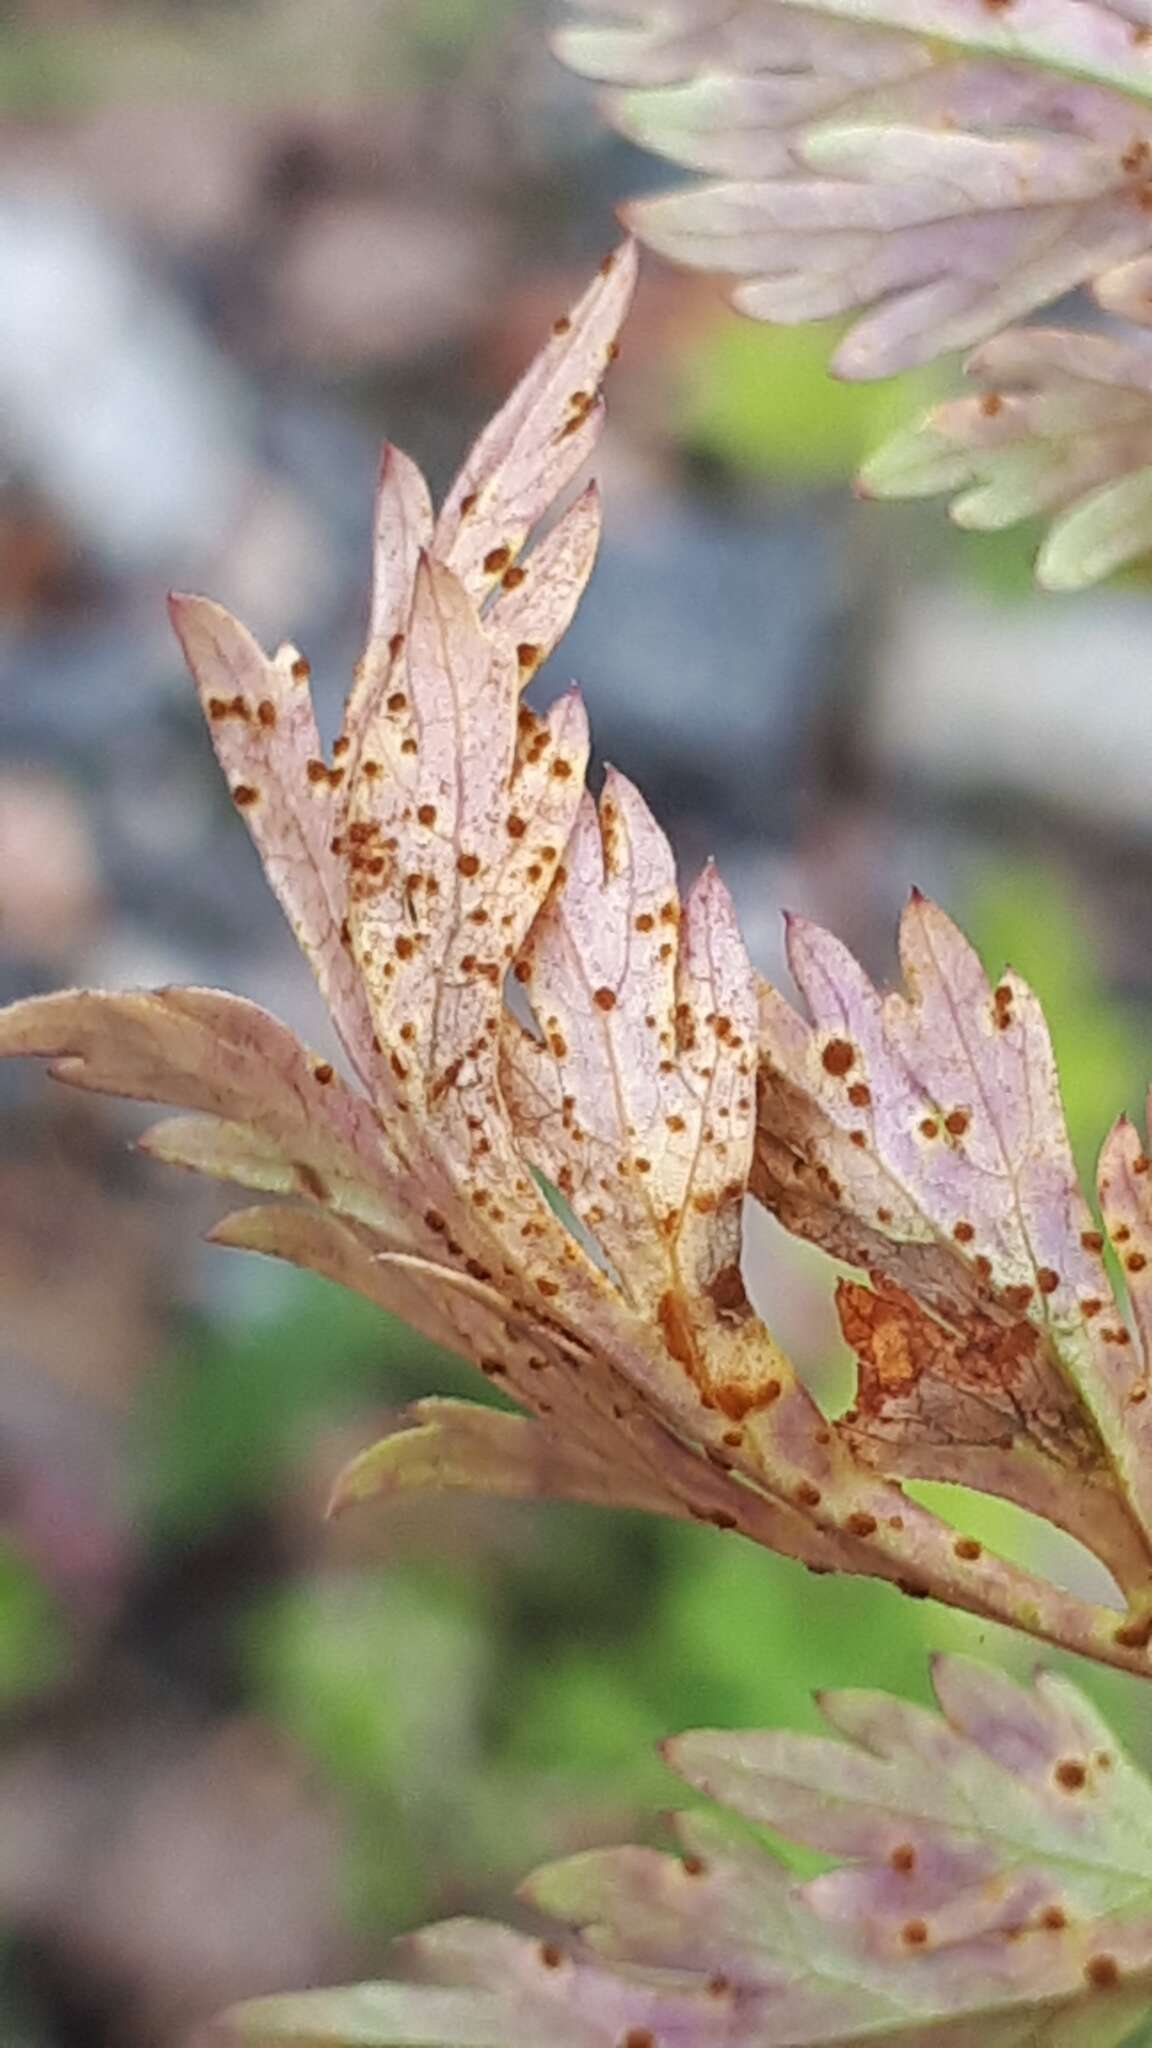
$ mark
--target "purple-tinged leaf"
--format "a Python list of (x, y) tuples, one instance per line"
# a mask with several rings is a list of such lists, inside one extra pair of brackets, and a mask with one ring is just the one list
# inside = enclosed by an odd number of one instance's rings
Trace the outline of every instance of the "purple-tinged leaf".
[(619, 1276), (634, 1308), (663, 1333), (672, 1355), (735, 1421), (794, 1386), (794, 1376), (750, 1311), (740, 1276), (741, 1205), (747, 1185), (755, 1126), (756, 985), (726, 891), (713, 870), (706, 870), (682, 911), (669, 844), (637, 792), (622, 776), (609, 772), (599, 809), (585, 796), (565, 854), (563, 883), (554, 889), (517, 966), (541, 1033), (505, 1028), (504, 1091), (528, 1155), (566, 1197)]
[[(867, 1572), (1123, 1665), (1144, 1665), (1152, 1615), (1123, 1619), (970, 1545), (887, 1476), (910, 1467), (822, 1415), (747, 1302), (740, 1267), (740, 1212), (753, 1144), (755, 985), (725, 891), (710, 869), (680, 905), (668, 845), (631, 786), (611, 777), (599, 815), (582, 792), (589, 736), (574, 693), (541, 715), (521, 703), (522, 684), (567, 622), (594, 553), (599, 514), (593, 494), (576, 499), (521, 565), (523, 541), (569, 481), (599, 422), (598, 386), (633, 279), (628, 249), (608, 265), (479, 444), (434, 531), (419, 474), (390, 452), (377, 498), (376, 577), (368, 650), (331, 766), (318, 754), (305, 670), (289, 651), (269, 662), (242, 628), (204, 600), (178, 600), (176, 613), (231, 783), (313, 959), (367, 1092), (358, 1096), (262, 1011), (209, 991), (61, 996), (18, 1006), (0, 1018), (0, 1052), (45, 1054), (81, 1085), (166, 1101), (207, 1120), (168, 1119), (145, 1141), (155, 1156), (294, 1201), (229, 1217), (214, 1237), (308, 1267), (349, 1285), (473, 1361), (536, 1417), (516, 1486), (581, 1472), (586, 1490), (735, 1530), (816, 1568)], [(1046, 1407), (1026, 1446), (1032, 1498), (1053, 1512), (1038, 1481), (1072, 1479), (1073, 1516), (1090, 1510), (1096, 1544), (1129, 1590), (1147, 1581), (1144, 1536), (1096, 1443), (1116, 1419), (1058, 1406), (1045, 1358), (1032, 1374)], [(924, 1223), (912, 1229), (891, 1277), (923, 1309), (912, 1274), (929, 1282), (928, 1312), (956, 1298), (957, 1276)], [(348, 1484), (362, 1495), (432, 1469), (429, 1437), (376, 1450)], [(484, 1480), (484, 1425), (461, 1457), (442, 1432), (443, 1478)], [(509, 1020), (508, 974), (527, 980), (538, 1035)], [(1095, 1353), (1073, 1348), (1072, 1382), (1096, 1397)], [(864, 1241), (864, 1225), (843, 1214), (827, 1235), (836, 1250)], [(510, 1485), (510, 1460), (493, 1441), (488, 1484)], [(1108, 1452), (1127, 1483), (1128, 1435), (1114, 1428)], [(829, 1198), (815, 1167), (790, 1196)], [(792, 1018), (803, 1069), (807, 1029)]]
[(941, 1715), (874, 1692), (830, 1694), (820, 1702), (836, 1738), (728, 1731), (688, 1734), (666, 1746), (667, 1761), (695, 1787), (745, 1816), (843, 1860), (825, 1875), (801, 1884), (752, 1836), (722, 1816), (697, 1812), (679, 1817), (680, 1858), (641, 1848), (586, 1853), (538, 1872), (523, 1890), (528, 1903), (567, 1930), (541, 1941), (476, 1921), (450, 1921), (403, 1940), (394, 1951), (402, 1981), (256, 2002), (227, 2017), (233, 2038), (399, 2048), (406, 2042), (533, 2048), (542, 2040), (593, 2048), (993, 2048), (1120, 2048), (1152, 2006), (1152, 1791), (1091, 1706), (1065, 1681), (1042, 1675), (1030, 1689), (966, 1660), (940, 1659), (934, 1674)]
[(880, 377), (982, 339), (1074, 286), (1141, 256), (1152, 244), (1148, 201), (1152, 114), (1129, 94), (1152, 100), (1152, 62), (1138, 14), (1082, 0), (999, 7), (977, 0), (749, 0), (668, 9), (650, 0), (626, 26), (569, 29), (559, 51), (579, 71), (638, 91), (611, 99), (609, 117), (637, 142), (731, 181), (641, 201), (628, 209), (629, 223), (643, 239), (674, 260), (736, 276), (736, 306), (757, 317), (791, 324), (867, 309), (838, 350), (833, 365), (845, 377)]
[(553, 652), (571, 622), (594, 566), (601, 533), (600, 499), (595, 484), (590, 484), (520, 563), (521, 576), (499, 591), (486, 613), (487, 630), (501, 643), (514, 651), (520, 679), (524, 686)]
[(307, 665), (291, 646), (268, 658), (247, 630), (218, 605), (204, 598), (176, 595), (169, 600), (172, 621), (197, 687), (216, 753), (234, 801), (248, 825), (272, 887), (307, 958), (349, 1056), (361, 1078), (370, 1083), (378, 1067), (364, 992), (343, 938), (344, 883), (331, 843), (344, 768), (326, 764), (315, 723)]
[(386, 689), (407, 630), (418, 563), (432, 543), (435, 513), (424, 477), (407, 456), (387, 443), (382, 453), (375, 504), (372, 589), (367, 639), (346, 703), (338, 749), (346, 771), (333, 819), (342, 829), (347, 814), (348, 794), (359, 773), (364, 725)]
[(996, 531), (1027, 517), (1045, 516), (1052, 522), (1037, 561), (1038, 580), (1049, 589), (1071, 590), (1091, 584), (1152, 550), (1152, 344), (1146, 340), (1123, 341), (1097, 334), (1029, 328), (1004, 332), (975, 353), (965, 367), (982, 394), (945, 402), (879, 450), (862, 471), (860, 486), (865, 495), (896, 498), (958, 491), (950, 512), (959, 526)]
[[(787, 1226), (870, 1274), (874, 1292), (852, 1286), (841, 1293), (846, 1330), (861, 1359), (861, 1400), (844, 1425), (858, 1452), (886, 1471), (955, 1479), (1015, 1498), (1087, 1540), (1131, 1594), (1146, 1599), (1150, 1499), (1144, 1368), (1114, 1300), (1102, 1259), (1103, 1239), (1075, 1178), (1047, 1028), (1033, 993), (1010, 971), (993, 989), (971, 947), (936, 907), (914, 896), (901, 923), (901, 955), (907, 993), (881, 997), (838, 941), (800, 921), (790, 928), (790, 964), (814, 1019), (809, 1027), (772, 989), (762, 989), (760, 1122), (754, 1190)], [(1140, 1619), (1120, 1625), (1121, 1642), (1142, 1637)]]
[(635, 288), (636, 253), (627, 243), (606, 259), (599, 275), (575, 307), (557, 322), (552, 336), (506, 404), (482, 434), (452, 485), (436, 525), (433, 552), (458, 577), (477, 604), (498, 588), (517, 588), (517, 559), (528, 535), (591, 455), (604, 421), (600, 389), (617, 350), (617, 337)]

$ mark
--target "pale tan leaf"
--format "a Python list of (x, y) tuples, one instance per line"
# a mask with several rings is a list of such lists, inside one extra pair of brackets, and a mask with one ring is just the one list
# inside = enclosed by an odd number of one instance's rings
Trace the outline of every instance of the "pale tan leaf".
[(596, 485), (591, 483), (520, 564), (521, 575), (500, 591), (486, 613), (487, 631), (503, 646), (513, 650), (521, 682), (525, 685), (556, 647), (571, 622), (592, 571), (599, 544), (601, 528), (600, 500)]
[(586, 461), (599, 436), (602, 423), (601, 385), (616, 352), (616, 339), (635, 290), (636, 256), (633, 244), (625, 243), (605, 261), (599, 276), (570, 313), (558, 319), (553, 334), (507, 402), (480, 437), (453, 484), (436, 525), (433, 553), (453, 571), (478, 603), (508, 575), (529, 533)]
[(170, 599), (170, 615), (197, 687), (215, 749), (233, 798), (250, 831), (272, 887), (313, 970), (344, 1045), (360, 1076), (369, 1081), (377, 1068), (367, 1003), (347, 946), (344, 879), (331, 847), (338, 791), (346, 770), (326, 763), (315, 722), (307, 663), (289, 646), (269, 658), (243, 625), (209, 599), (177, 594)]

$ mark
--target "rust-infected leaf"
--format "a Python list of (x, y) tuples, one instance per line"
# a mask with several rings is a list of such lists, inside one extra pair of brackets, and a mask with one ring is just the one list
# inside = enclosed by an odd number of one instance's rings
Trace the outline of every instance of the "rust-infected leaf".
[[(338, 1279), (470, 1359), (535, 1418), (524, 1434), (469, 1420), (377, 1450), (346, 1485), (364, 1496), (430, 1472), (439, 1445), (443, 1476), (527, 1491), (542, 1484), (706, 1521), (824, 1570), (862, 1571), (1137, 1669), (1152, 1643), (1152, 1602), (1123, 1617), (964, 1543), (898, 1485), (915, 1461), (958, 1453), (955, 1414), (940, 1433), (941, 1388), (1004, 1396), (1023, 1417), (1010, 1448), (979, 1442), (981, 1478), (1091, 1533), (1131, 1596), (1148, 1577), (1140, 1486), (1152, 1487), (1125, 1420), (1140, 1408), (1145, 1369), (1110, 1319), (1093, 1335), (1083, 1285), (1104, 1269), (1077, 1206), (1042, 1020), (1017, 982), (988, 992), (952, 927), (917, 909), (904, 936), (915, 1001), (883, 1005), (832, 941), (798, 932), (796, 960), (820, 1014), (815, 1034), (769, 995), (758, 1027), (756, 986), (725, 890), (710, 867), (681, 901), (668, 843), (630, 784), (610, 774), (598, 811), (584, 791), (588, 728), (575, 692), (540, 713), (523, 705), (522, 688), (564, 629), (593, 561), (600, 517), (587, 491), (525, 552), (596, 436), (600, 386), (635, 271), (628, 249), (610, 261), (474, 450), (437, 520), (418, 472), (389, 450), (377, 499), (375, 585), (367, 646), (331, 758), (320, 751), (304, 662), (289, 650), (268, 659), (242, 627), (204, 599), (176, 600), (175, 615), (230, 784), (323, 987), (363, 1092), (256, 1007), (208, 990), (59, 995), (17, 1006), (0, 1017), (0, 1052), (46, 1055), (67, 1080), (196, 1112), (164, 1121), (143, 1141), (154, 1156), (282, 1199), (228, 1218), (213, 1235)], [(755, 1141), (757, 1029), (770, 1055), (756, 1151), (758, 1184), (786, 1220), (873, 1273), (888, 1291), (852, 1299), (866, 1371), (856, 1423), (839, 1428), (823, 1415), (746, 1299), (740, 1225)], [(975, 1056), (959, 1025), (974, 1005), (982, 1020)]]
[(807, 1026), (772, 989), (762, 989), (762, 1079), (754, 1189), (788, 1226), (869, 1273), (887, 1305), (864, 1308), (858, 1292), (846, 1297), (865, 1363), (860, 1428), (886, 1471), (922, 1471), (929, 1444), (940, 1476), (962, 1478), (972, 1423), (973, 1377), (995, 1385), (1004, 1423), (994, 1460), (987, 1445), (976, 1462), (987, 1482), (1083, 1534), (1131, 1591), (1145, 1586), (1152, 1492), (1137, 1391), (1145, 1371), (1113, 1295), (1101, 1256), (1103, 1240), (1078, 1184), (1066, 1133), (1048, 1031), (1033, 993), (1010, 971), (992, 986), (972, 949), (937, 907), (914, 896), (900, 928), (906, 992), (881, 997), (839, 942), (799, 921), (790, 930), (790, 962), (814, 1018)]
[[(443, 2048), (663, 2048), (948, 2048), (1121, 2048), (1152, 2005), (1152, 1791), (1090, 1703), (1064, 1680), (1043, 1673), (1028, 1688), (964, 1658), (940, 1658), (933, 1669), (938, 1713), (876, 1692), (839, 1692), (819, 1698), (829, 1735), (707, 1729), (675, 1738), (663, 1752), (674, 1771), (729, 1811), (692, 1810), (676, 1817), (679, 1856), (639, 1847), (585, 1851), (533, 1874), (521, 1896), (554, 1924), (542, 1940), (478, 1921), (452, 1920), (406, 1938), (396, 1949), (392, 1981), (258, 2001), (228, 2016), (234, 2038), (258, 2042), (321, 2040), (339, 2048), (437, 2042)], [(737, 1818), (772, 1828), (834, 1859), (834, 1867), (804, 1884)]]
[(606, 259), (598, 276), (569, 314), (565, 315), (503, 408), (483, 432), (452, 485), (436, 525), (434, 552), (459, 578), (477, 602), (487, 596), (514, 565), (528, 534), (595, 449), (602, 425), (601, 386), (615, 356), (617, 337), (635, 288), (636, 256), (633, 245), (625, 243)]

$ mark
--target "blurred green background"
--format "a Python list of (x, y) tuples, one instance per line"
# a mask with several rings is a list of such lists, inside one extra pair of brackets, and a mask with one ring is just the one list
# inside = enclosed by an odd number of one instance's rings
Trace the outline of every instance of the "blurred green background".
[[(532, 1862), (592, 1843), (658, 1835), (678, 1791), (653, 1754), (660, 1736), (692, 1724), (813, 1723), (812, 1689), (861, 1681), (925, 1697), (929, 1651), (959, 1646), (1027, 1671), (1033, 1647), (881, 1588), (814, 1578), (719, 1532), (597, 1512), (449, 1500), (322, 1521), (331, 1475), (415, 1396), (487, 1390), (475, 1374), (328, 1285), (200, 1245), (221, 1198), (132, 1157), (135, 1112), (69, 1098), (31, 1071), (0, 1075), (0, 2048), (169, 2048), (233, 1997), (374, 1971), (394, 1930), (451, 1910), (502, 1912)], [(368, 508), (376, 446), (385, 433), (421, 458), (438, 484), (612, 236), (614, 201), (664, 175), (601, 131), (592, 94), (558, 72), (537, 0), (259, 0), (127, 7), (110, 0), (12, 0), (0, 46), (0, 996), (68, 984), (209, 980), (257, 997), (316, 1039), (319, 1012), (222, 791), (161, 618), (166, 584), (201, 585), (308, 649), (330, 725), (364, 619)], [(937, 513), (854, 507), (849, 482), (859, 459), (934, 386), (830, 386), (827, 333), (766, 333), (728, 315), (715, 286), (649, 264), (626, 345), (601, 462), (608, 534), (585, 614), (542, 690), (581, 674), (603, 751), (643, 782), (690, 868), (717, 852), (764, 972), (781, 975), (780, 908), (822, 915), (886, 976), (898, 903), (913, 880), (945, 898), (997, 969), (1011, 959), (1047, 1003), (1084, 1171), (1117, 1112), (1143, 1113), (1151, 988), (1148, 619), (1141, 579), (1071, 605), (1029, 594), (1030, 538), (961, 540)], [(826, 1268), (763, 1221), (749, 1233), (752, 1291), (815, 1385), (847, 1396)], [(1071, 1547), (988, 1502), (951, 1499), (957, 1522), (1072, 1581), (1087, 1568)], [(1152, 1765), (1143, 1691), (1117, 1675), (1076, 1672)]]

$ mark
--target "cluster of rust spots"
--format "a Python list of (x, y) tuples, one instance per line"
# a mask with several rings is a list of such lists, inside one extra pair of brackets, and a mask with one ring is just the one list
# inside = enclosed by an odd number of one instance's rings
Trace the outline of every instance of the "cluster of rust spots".
[(1147, 1258), (1142, 1252), (1132, 1252), (1127, 1255), (1124, 1260), (1125, 1269), (1133, 1274), (1141, 1272), (1147, 1267)]
[(947, 1114), (944, 1119), (944, 1127), (949, 1136), (958, 1139), (964, 1136), (970, 1125), (970, 1114), (968, 1110), (963, 1108), (958, 1108)]
[(432, 803), (422, 803), (417, 810), (417, 820), (423, 826), (430, 829), (435, 826), (437, 818), (437, 809)]
[(867, 1084), (859, 1081), (850, 1085), (848, 1089), (848, 1100), (856, 1108), (866, 1108), (870, 1106), (872, 1101), (871, 1091)]
[(565, 780), (570, 778), (572, 774), (572, 764), (566, 757), (557, 756), (552, 765), (551, 772), (553, 777), (559, 780)]
[(250, 709), (245, 699), (240, 693), (229, 699), (218, 696), (211, 696), (208, 701), (208, 716), (214, 722), (221, 722), (232, 717), (243, 724), (250, 721)]
[(344, 779), (345, 771), (342, 767), (329, 768), (323, 760), (313, 757), (306, 763), (306, 773), (308, 781), (314, 788), (324, 784), (337, 789)]
[(1046, 1266), (1038, 1269), (1036, 1276), (1036, 1284), (1042, 1296), (1049, 1296), (1058, 1290), (1061, 1283), (1059, 1274), (1052, 1268)]
[(458, 873), (466, 879), (474, 878), (480, 871), (481, 864), (477, 855), (470, 852), (464, 852), (458, 856), (456, 864)]
[(614, 991), (606, 986), (602, 986), (595, 991), (593, 999), (597, 1008), (606, 1013), (612, 1011), (616, 1006), (617, 999)]
[(813, 1510), (820, 1506), (822, 1501), (821, 1490), (809, 1481), (802, 1481), (796, 1487), (794, 1493), (794, 1499), (797, 1505), (806, 1509)]
[(379, 882), (386, 872), (390, 857), (396, 850), (398, 842), (394, 835), (383, 839), (380, 824), (375, 821), (355, 821), (349, 826), (345, 839), (351, 885), (355, 896), (361, 898), (369, 893), (369, 884)]
[(993, 1023), (996, 1029), (1004, 1031), (1011, 1027), (1013, 1020), (1014, 991), (1008, 983), (1000, 983), (993, 992)]

